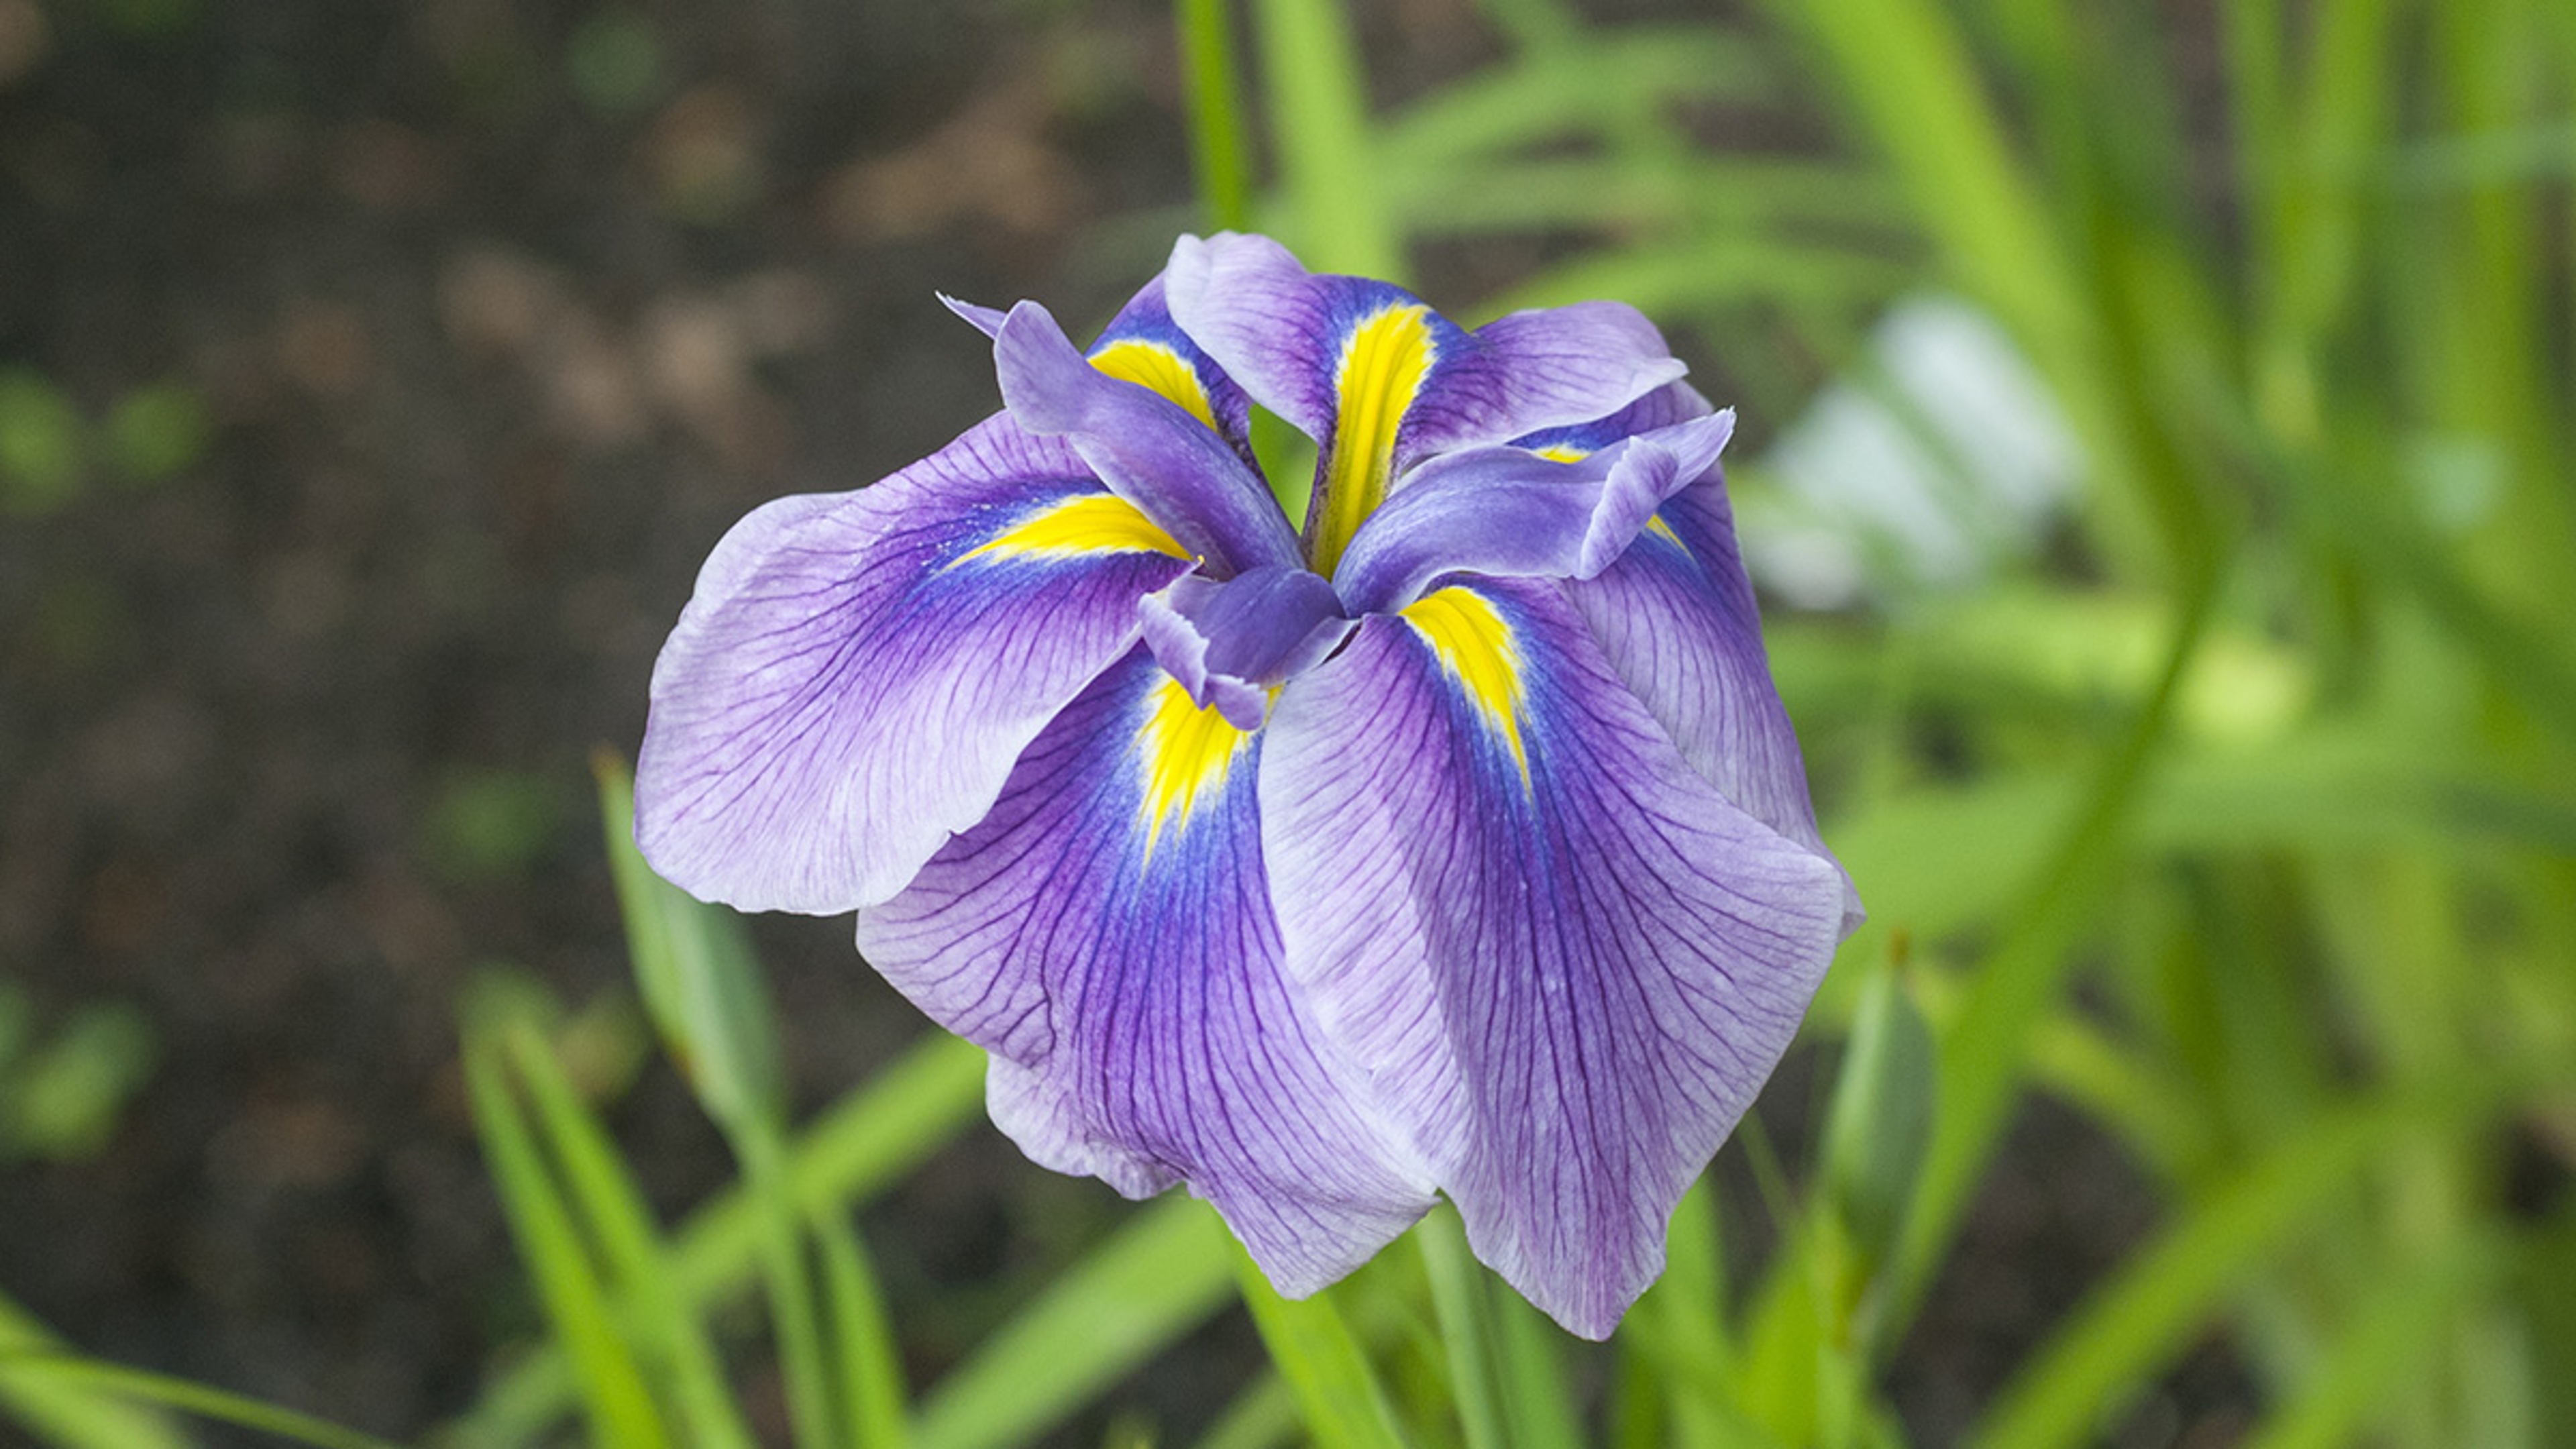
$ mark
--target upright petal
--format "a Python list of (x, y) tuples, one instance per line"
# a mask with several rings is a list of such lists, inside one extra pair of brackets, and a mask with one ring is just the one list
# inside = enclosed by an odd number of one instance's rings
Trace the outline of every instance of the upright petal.
[[(1123, 307), (1087, 349), (1086, 356), (1100, 371), (1160, 393), (1224, 437), (1248, 466), (1258, 468), (1249, 441), (1250, 398), (1174, 323), (1166, 303), (1162, 276), (1158, 274)], [(940, 293), (937, 297), (949, 310), (989, 338), (998, 339), (1009, 313)]]
[(1414, 464), (1438, 452), (1501, 442), (1533, 430), (1599, 417), (1682, 375), (1653, 326), (1631, 309), (1608, 303), (1514, 314), (1471, 334), (1456, 327), (1409, 293), (1382, 281), (1308, 273), (1284, 248), (1264, 237), (1229, 234), (1178, 241), (1164, 278), (1174, 319), (1255, 399), (1317, 440), (1320, 455), (1307, 531), (1314, 566), (1329, 573), (1359, 525)]
[(1291, 1295), (1309, 1292), (1349, 1271), (1419, 1217), (1432, 1200), (1418, 1167), (1352, 1088), (1351, 1072), (1286, 984), (1262, 856), (1258, 773), (1264, 740), (1199, 707), (1140, 649), (1095, 681), (1029, 748), (989, 816), (942, 851), (902, 895), (861, 917), (858, 943), (873, 965), (940, 1022), (997, 1054), (990, 1091), (996, 1121), (1046, 1165), (1098, 1175), (1134, 1197), (1181, 1179), (1217, 1206), (1271, 1279)]
[(1163, 375), (1140, 363), (1148, 382), (1136, 382), (1089, 362), (1075, 350), (1046, 309), (1024, 301), (1010, 311), (996, 339), (996, 364), (1003, 396), (1012, 416), (1033, 433), (1062, 436), (1118, 495), (1130, 501), (1223, 575), (1257, 567), (1293, 565), (1301, 561), (1294, 531), (1256, 472), (1215, 427), (1148, 383), (1170, 384), (1195, 374)]
[(749, 515), (719, 543), (656, 666), (636, 788), (638, 843), (659, 872), (695, 894), (741, 907), (830, 914), (880, 902), (903, 887), (951, 834), (983, 818), (1024, 746), (1057, 711), (1137, 640), (1136, 601), (1190, 569), (1185, 551), (1132, 507), (1106, 492), (1070, 448), (995, 417), (928, 459), (853, 494), (783, 498)]
[(1400, 615), (1368, 618), (1341, 653), (1284, 688), (1271, 717), (1261, 783), (1264, 842), (1290, 970), (1460, 1208), (1477, 1254), (1573, 1332), (1602, 1338), (1660, 1269), (1668, 1217), (1789, 1043), (1839, 936), (1840, 880), (1829, 862), (1751, 819), (1696, 774), (1616, 676), (1556, 584), (1473, 580), (1430, 594)]

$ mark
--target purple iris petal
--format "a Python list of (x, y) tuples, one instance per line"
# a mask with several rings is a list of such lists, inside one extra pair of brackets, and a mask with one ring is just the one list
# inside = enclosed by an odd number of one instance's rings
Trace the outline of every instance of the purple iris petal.
[[(1462, 1212), (1477, 1255), (1573, 1332), (1602, 1338), (1660, 1269), (1668, 1217), (1788, 1045), (1841, 933), (1841, 879), (1829, 861), (1747, 816), (1694, 772), (1608, 664), (1558, 584), (1490, 581), (1458, 600), (1432, 595), (1457, 617), (1435, 630), (1406, 617), (1370, 617), (1339, 654), (1284, 689), (1267, 730), (1262, 780), (1263, 841), (1290, 969)], [(1474, 662), (1475, 633), (1455, 619), (1481, 619), (1491, 657)]]
[(1319, 662), (1351, 627), (1331, 584), (1305, 569), (1266, 567), (1221, 582), (1196, 575), (1179, 578), (1159, 594), (1147, 596), (1139, 605), (1145, 641), (1160, 664), (1201, 704), (1214, 703), (1239, 729), (1257, 729), (1265, 715), (1269, 688)]
[(860, 918), (858, 943), (871, 962), (934, 1018), (996, 1053), (991, 1091), (996, 1118), (1041, 1162), (1094, 1174), (1138, 1197), (1179, 1179), (1216, 1205), (1270, 1278), (1289, 1294), (1309, 1293), (1354, 1268), (1417, 1219), (1432, 1201), (1429, 1186), (1354, 1088), (1352, 1069), (1285, 982), (1261, 849), (1259, 773), (1263, 739), (1202, 718), (1142, 649), (1101, 676), (1030, 746), (987, 818), (943, 849), (906, 892)]
[(1128, 547), (989, 548), (1026, 522), (1061, 516), (1064, 505), (1120, 510), (1065, 443), (1031, 437), (1007, 418), (992, 418), (926, 460), (856, 493), (781, 499), (744, 518), (717, 547), (656, 666), (636, 785), (637, 841), (658, 872), (695, 894), (744, 908), (834, 913), (874, 903), (896, 893), (947, 838), (983, 817), (1020, 752), (1058, 710), (1136, 640), (1135, 601), (1188, 570), (1188, 561), (1147, 547), (1141, 533), (1094, 540)]
[[(1755, 597), (1738, 553), (1722, 471), (1714, 469), (1661, 508), (1669, 536), (1647, 535), (1594, 580), (1569, 586), (1568, 596), (1585, 617), (1613, 668), (1666, 730), (1691, 766), (1756, 819), (1830, 860), (1811, 806), (1801, 750), (1768, 668)], [(1857, 890), (1844, 879), (1844, 935), (1865, 919)]]
[(1592, 578), (1621, 554), (1668, 498), (1712, 466), (1733, 428), (1730, 411), (1619, 441), (1575, 462), (1555, 462), (1519, 448), (1492, 447), (1447, 454), (1427, 463), (1361, 526), (1335, 573), (1335, 585), (1353, 614), (1383, 611), (1408, 603), (1436, 577), (1455, 570), (1514, 577)]
[(1191, 551), (1227, 573), (1265, 565), (1298, 564), (1297, 538), (1272, 495), (1218, 431), (1192, 418), (1180, 405), (1138, 384), (1107, 376), (1084, 359), (1041, 305), (1024, 301), (1012, 308), (996, 340), (997, 369), (1006, 407), (1023, 426), (1042, 435), (1063, 435), (1115, 493), (1138, 506)]
[(989, 338), (997, 337), (1007, 314), (1001, 310), (964, 301), (944, 293), (938, 293), (938, 300), (955, 315), (968, 323)]
[[(1630, 307), (1607, 302), (1515, 313), (1469, 333), (1429, 313), (1434, 360), (1396, 437), (1392, 468), (1398, 476), (1435, 452), (1503, 442), (1528, 432), (1599, 418), (1680, 377), (1684, 371), (1652, 324)], [(1259, 402), (1329, 449), (1337, 423), (1336, 369), (1356, 321), (1388, 305), (1420, 304), (1411, 294), (1381, 281), (1308, 272), (1284, 247), (1263, 236), (1223, 233), (1210, 238), (1182, 237), (1164, 274), (1172, 313), (1182, 327)]]

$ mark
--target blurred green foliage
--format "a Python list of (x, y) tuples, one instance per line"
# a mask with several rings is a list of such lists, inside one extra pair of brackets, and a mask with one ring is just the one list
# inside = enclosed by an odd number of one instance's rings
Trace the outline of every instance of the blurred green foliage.
[(0, 371), (0, 513), (41, 516), (60, 512), (79, 501), (93, 473), (101, 469), (130, 484), (156, 483), (183, 474), (201, 460), (212, 441), (213, 423), (204, 399), (192, 388), (172, 380), (146, 384), (121, 397), (94, 427), (66, 391), (34, 369), (18, 367)]
[(118, 1002), (80, 1005), (48, 1030), (40, 1031), (32, 1003), (14, 983), (0, 979), (0, 1163), (25, 1158), (64, 1160), (88, 1157), (104, 1147), (126, 1105), (150, 1077), (155, 1053), (153, 1033), (140, 1011)]

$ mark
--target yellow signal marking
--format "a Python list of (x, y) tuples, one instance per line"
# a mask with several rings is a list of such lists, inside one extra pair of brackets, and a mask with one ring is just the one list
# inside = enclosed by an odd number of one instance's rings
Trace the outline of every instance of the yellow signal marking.
[(1337, 413), (1332, 452), (1323, 488), (1324, 519), (1316, 540), (1315, 568), (1328, 576), (1362, 521), (1383, 501), (1389, 482), (1397, 431), (1438, 353), (1421, 304), (1391, 304), (1359, 322), (1345, 342), (1336, 374)]
[(1136, 737), (1136, 752), (1144, 773), (1138, 819), (1147, 827), (1149, 856), (1166, 825), (1186, 823), (1198, 801), (1221, 790), (1236, 757), (1251, 735), (1230, 723), (1215, 706), (1199, 707), (1178, 681), (1165, 677), (1153, 687), (1145, 717)]
[(1006, 529), (983, 544), (959, 556), (954, 564), (984, 556), (1008, 558), (1060, 558), (1110, 552), (1150, 551), (1188, 560), (1192, 555), (1130, 503), (1109, 494), (1077, 494), (1064, 499)]
[(1107, 375), (1143, 386), (1177, 403), (1211, 429), (1217, 428), (1211, 402), (1194, 367), (1176, 350), (1165, 344), (1144, 339), (1123, 339), (1104, 346), (1089, 359), (1093, 367)]
[(1453, 586), (1433, 592), (1399, 612), (1424, 639), (1490, 727), (1502, 736), (1519, 768), (1525, 789), (1529, 784), (1528, 766), (1520, 726), (1525, 700), (1520, 652), (1511, 626), (1485, 597), (1463, 587)]

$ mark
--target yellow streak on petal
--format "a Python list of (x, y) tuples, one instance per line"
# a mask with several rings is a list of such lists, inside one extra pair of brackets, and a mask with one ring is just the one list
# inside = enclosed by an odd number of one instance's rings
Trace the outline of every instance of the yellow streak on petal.
[(982, 556), (1009, 558), (1060, 558), (1112, 552), (1151, 551), (1185, 559), (1192, 555), (1130, 503), (1107, 494), (1074, 495), (1022, 520), (956, 559), (951, 566)]
[(1645, 531), (1660, 536), (1688, 554), (1688, 547), (1671, 528), (1658, 513), (1650, 517), (1645, 527)]
[(1522, 660), (1512, 628), (1488, 600), (1467, 588), (1454, 586), (1431, 593), (1401, 611), (1401, 616), (1430, 644), (1440, 661), (1490, 727), (1502, 736), (1519, 768), (1525, 790), (1529, 784), (1529, 772), (1520, 726), (1526, 694), (1521, 680)]
[(1213, 705), (1203, 708), (1194, 703), (1183, 685), (1167, 677), (1158, 682), (1150, 695), (1145, 718), (1137, 733), (1135, 750), (1143, 773), (1139, 819), (1147, 827), (1149, 856), (1166, 825), (1185, 825), (1200, 798), (1220, 791), (1237, 755), (1251, 735), (1230, 723)]
[(1324, 518), (1316, 539), (1316, 568), (1328, 576), (1360, 524), (1385, 499), (1397, 431), (1437, 355), (1425, 307), (1418, 304), (1392, 304), (1361, 321), (1346, 339), (1336, 374), (1337, 416), (1322, 496)]
[(1218, 428), (1211, 403), (1194, 367), (1177, 351), (1166, 344), (1143, 339), (1123, 339), (1103, 347), (1088, 359), (1095, 368), (1108, 376), (1141, 385), (1175, 402), (1212, 429)]

